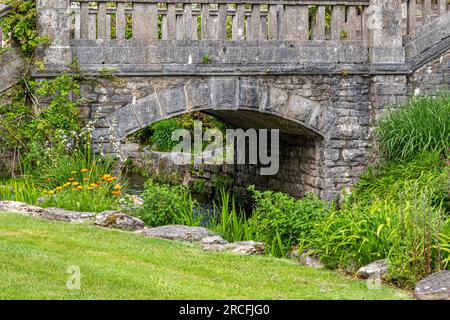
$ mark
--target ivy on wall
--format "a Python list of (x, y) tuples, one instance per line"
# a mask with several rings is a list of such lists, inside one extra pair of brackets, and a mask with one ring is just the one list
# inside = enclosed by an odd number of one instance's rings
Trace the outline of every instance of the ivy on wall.
[(11, 12), (0, 20), (0, 24), (5, 38), (11, 33), (13, 44), (18, 46), (23, 54), (27, 57), (32, 57), (35, 49), (42, 43), (48, 43), (49, 41), (48, 37), (46, 36), (39, 35), (36, 29), (37, 13), (35, 0), (2, 0), (4, 4), (11, 6)]

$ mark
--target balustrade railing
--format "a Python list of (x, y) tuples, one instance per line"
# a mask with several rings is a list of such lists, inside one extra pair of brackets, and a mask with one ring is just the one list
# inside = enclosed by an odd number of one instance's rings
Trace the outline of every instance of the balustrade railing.
[(79, 0), (71, 3), (72, 17), (70, 22), (72, 39), (143, 39), (151, 41), (162, 40), (224, 40), (247, 41), (282, 40), (361, 40), (367, 37), (365, 18), (365, 11), (371, 0), (350, 0), (342, 1), (320, 0), (230, 0), (133, 0), (125, 2), (115, 1), (99, 1)]
[(441, 16), (445, 15), (450, 9), (450, 0), (404, 0), (403, 3), (402, 13), (403, 17), (403, 33), (406, 34), (411, 35), (415, 34), (417, 29)]

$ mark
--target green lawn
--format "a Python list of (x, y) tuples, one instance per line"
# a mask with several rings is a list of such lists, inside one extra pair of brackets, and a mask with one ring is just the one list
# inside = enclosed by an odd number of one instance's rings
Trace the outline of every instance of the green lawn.
[[(334, 272), (301, 267), (286, 259), (277, 259), (268, 257), (244, 256), (225, 253), (204, 253), (197, 244), (187, 244), (147, 238), (130, 233), (84, 225), (77, 225), (43, 220), (12, 214), (0, 213), (0, 299), (392, 299), (411, 298), (404, 293), (391, 287), (384, 286), (379, 290), (368, 289), (365, 282), (354, 280)], [(68, 277), (67, 268), (73, 265), (79, 266), (81, 273), (81, 290), (68, 290), (66, 284)]]

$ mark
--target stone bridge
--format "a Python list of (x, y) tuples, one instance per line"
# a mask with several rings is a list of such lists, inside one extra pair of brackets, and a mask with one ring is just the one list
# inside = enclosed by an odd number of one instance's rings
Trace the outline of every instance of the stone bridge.
[(237, 184), (251, 183), (297, 195), (311, 190), (326, 198), (333, 198), (342, 190), (354, 184), (373, 157), (372, 136), (374, 121), (389, 107), (404, 103), (413, 95), (434, 93), (437, 89), (450, 88), (450, 6), (447, 0), (230, 0), (165, 0), (95, 1), (37, 0), (40, 33), (50, 35), (51, 45), (40, 50), (46, 71), (34, 71), (35, 78), (55, 77), (75, 62), (88, 80), (82, 83), (82, 114), (88, 118), (97, 118), (94, 141), (103, 144), (121, 141), (120, 150), (126, 156), (136, 146), (127, 142), (127, 136), (156, 121), (192, 111), (201, 111), (215, 115), (240, 128), (279, 128), (281, 133), (281, 166), (278, 175), (270, 177), (257, 176), (258, 168), (248, 166), (237, 170)]

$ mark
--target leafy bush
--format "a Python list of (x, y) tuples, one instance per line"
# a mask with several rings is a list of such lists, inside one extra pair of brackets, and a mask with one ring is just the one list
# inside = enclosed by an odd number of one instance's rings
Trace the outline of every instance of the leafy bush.
[(0, 20), (0, 26), (3, 30), (4, 38), (7, 38), (9, 33), (11, 33), (13, 39), (19, 46), (22, 52), (27, 56), (31, 56), (37, 46), (41, 43), (48, 43), (48, 36), (39, 36), (36, 27), (37, 16), (36, 5), (36, 0), (6, 0), (1, 2), (11, 6), (11, 12)]
[(407, 105), (399, 109), (395, 109), (382, 118), (378, 125), (377, 136), (380, 144), (379, 147), (381, 155), (388, 160), (400, 161), (406, 161), (411, 159), (425, 151), (435, 151), (441, 154), (449, 155), (450, 151), (450, 92), (442, 92), (436, 96), (422, 97), (416, 98)]
[(111, 193), (112, 192), (109, 188), (99, 187), (94, 188), (81, 185), (82, 189), (78, 189), (75, 187), (65, 188), (54, 194), (47, 194), (43, 202), (39, 204), (43, 207), (55, 207), (73, 211), (86, 212), (100, 212), (108, 210), (117, 210), (119, 206), (119, 199), (118, 194), (112, 196)]
[(144, 207), (135, 214), (148, 225), (153, 226), (158, 226), (170, 224), (200, 225), (201, 216), (197, 214), (197, 203), (192, 198), (187, 189), (181, 185), (173, 186), (166, 184), (158, 184), (153, 181), (153, 179), (148, 179), (145, 184), (145, 189), (142, 195), (144, 202)]
[(255, 202), (252, 215), (249, 222), (254, 230), (256, 240), (265, 242), (272, 253), (277, 256), (285, 256), (289, 253), (292, 246), (297, 245), (302, 238), (308, 237), (314, 225), (314, 223), (324, 218), (331, 210), (331, 206), (327, 204), (314, 195), (310, 194), (301, 199), (297, 199), (284, 193), (268, 191), (262, 192), (256, 190), (252, 185), (249, 189), (253, 194)]
[(179, 143), (176, 141), (172, 141), (172, 134), (176, 129), (181, 129), (181, 125), (174, 119), (165, 119), (167, 120), (162, 120), (152, 125), (153, 134), (151, 139), (152, 143), (156, 146), (158, 151), (171, 151), (175, 145)]
[(323, 219), (316, 222), (309, 236), (302, 238), (301, 246), (315, 250), (329, 267), (334, 268), (339, 267), (354, 271), (359, 267), (375, 260), (385, 258), (390, 261), (390, 269), (387, 277), (393, 282), (410, 287), (414, 285), (416, 281), (433, 272), (444, 268), (448, 259), (448, 242), (446, 248), (444, 240), (446, 236), (443, 225), (447, 215), (445, 204), (446, 194), (442, 192), (442, 182), (450, 176), (448, 169), (437, 153), (425, 154), (421, 158), (415, 159), (407, 164), (390, 165), (375, 170), (363, 177), (353, 194), (347, 198), (341, 209), (328, 215)]

